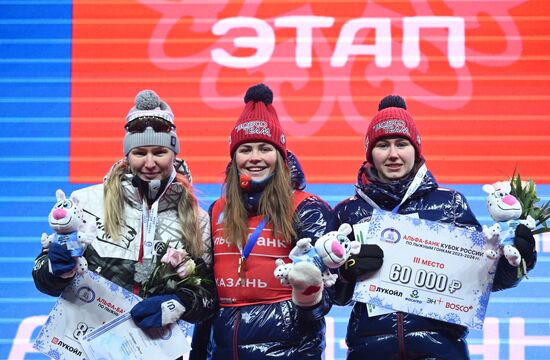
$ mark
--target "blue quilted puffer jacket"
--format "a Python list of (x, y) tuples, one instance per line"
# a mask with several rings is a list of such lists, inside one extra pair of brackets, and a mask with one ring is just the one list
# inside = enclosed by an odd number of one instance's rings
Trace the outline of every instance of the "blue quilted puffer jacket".
[[(373, 317), (368, 316), (365, 304), (355, 303), (349, 320), (346, 339), (349, 350), (347, 359), (469, 359), (466, 338), (468, 331), (466, 327), (401, 312), (397, 312)], [(417, 190), (399, 208), (399, 214), (417, 214), (422, 219), (447, 223), (480, 231), (481, 227), (471, 210), (464, 196), (455, 190), (439, 188), (433, 175), (428, 171)], [(390, 211), (399, 204), (413, 179), (409, 177), (396, 182), (384, 183), (379, 181), (374, 170), (369, 164), (365, 163), (359, 171), (357, 187), (384, 210)], [(341, 223), (355, 224), (369, 221), (374, 208), (357, 194), (338, 204), (334, 209), (334, 214), (329, 229), (337, 229)], [(518, 282), (516, 268), (510, 266), (503, 256), (498, 265), (493, 287), (493, 291), (514, 287)], [(342, 305), (351, 304), (351, 296), (355, 283), (337, 283), (337, 304)]]

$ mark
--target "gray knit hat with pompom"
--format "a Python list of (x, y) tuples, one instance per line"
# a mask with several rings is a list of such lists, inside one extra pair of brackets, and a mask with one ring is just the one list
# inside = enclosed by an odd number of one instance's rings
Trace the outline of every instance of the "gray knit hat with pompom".
[[(135, 105), (131, 108), (126, 117), (127, 124), (134, 121), (138, 122), (154, 118), (161, 119), (174, 125), (174, 116), (168, 104), (160, 99), (158, 95), (153, 90), (142, 90), (137, 95), (135, 99)], [(179, 154), (179, 142), (174, 126), (172, 130), (168, 132), (157, 132), (150, 126), (141, 132), (129, 132), (127, 129), (124, 141), (124, 154), (127, 155), (134, 148), (142, 146), (159, 146), (166, 147), (172, 150), (175, 154)]]

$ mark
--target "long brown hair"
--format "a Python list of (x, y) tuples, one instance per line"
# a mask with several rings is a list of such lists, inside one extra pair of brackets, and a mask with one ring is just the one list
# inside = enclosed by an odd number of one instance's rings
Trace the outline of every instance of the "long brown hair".
[[(294, 211), (293, 206), (291, 181), (290, 172), (283, 157), (277, 152), (277, 158), (273, 178), (266, 186), (261, 196), (259, 206), (259, 215), (267, 216), (272, 226), (274, 236), (279, 236), (289, 244), (296, 235), (294, 227), (293, 215)], [(238, 170), (234, 156), (226, 174), (224, 187), (225, 195), (224, 216), (223, 220), (225, 240), (230, 244), (245, 244), (248, 236), (248, 215), (243, 198), (243, 192), (240, 186)]]
[[(177, 174), (175, 181), (180, 184), (182, 188), (182, 192), (177, 204), (177, 212), (182, 236), (181, 240), (187, 252), (196, 258), (202, 256), (202, 241), (199, 224), (198, 202), (192, 190), (192, 186), (184, 175)], [(104, 185), (104, 199), (105, 233), (115, 241), (119, 240), (121, 236), (120, 229), (125, 225), (124, 202), (125, 204), (123, 189), (122, 180), (125, 175), (129, 173), (129, 167), (127, 161), (121, 161), (111, 172)]]

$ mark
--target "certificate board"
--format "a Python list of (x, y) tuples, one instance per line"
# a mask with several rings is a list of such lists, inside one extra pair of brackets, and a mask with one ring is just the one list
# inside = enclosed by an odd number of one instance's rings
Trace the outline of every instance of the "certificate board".
[(357, 283), (353, 296), (354, 300), (376, 306), (414, 314), (481, 330), (491, 291), (497, 260), (488, 259), (484, 254), (485, 240), (482, 233), (445, 224), (392, 213), (375, 209), (370, 222), (354, 225), (355, 238), (364, 243), (380, 245), (384, 252), (384, 261), (382, 266), (375, 274)]

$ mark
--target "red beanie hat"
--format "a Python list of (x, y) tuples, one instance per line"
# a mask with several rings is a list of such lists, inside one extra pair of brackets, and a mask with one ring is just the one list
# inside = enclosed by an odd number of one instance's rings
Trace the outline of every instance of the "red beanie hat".
[(232, 157), (239, 145), (249, 142), (266, 142), (272, 144), (281, 154), (286, 159), (287, 155), (286, 140), (275, 109), (272, 105), (273, 98), (273, 94), (270, 88), (263, 84), (259, 84), (249, 88), (245, 94), (244, 101), (246, 105), (230, 135), (230, 154)]
[(408, 139), (415, 149), (417, 162), (422, 157), (420, 136), (412, 117), (406, 109), (406, 104), (403, 98), (397, 95), (390, 95), (383, 98), (380, 103), (378, 108), (378, 112), (371, 121), (367, 130), (365, 139), (366, 157), (369, 163), (373, 164), (372, 151), (377, 141), (383, 138), (400, 137)]

